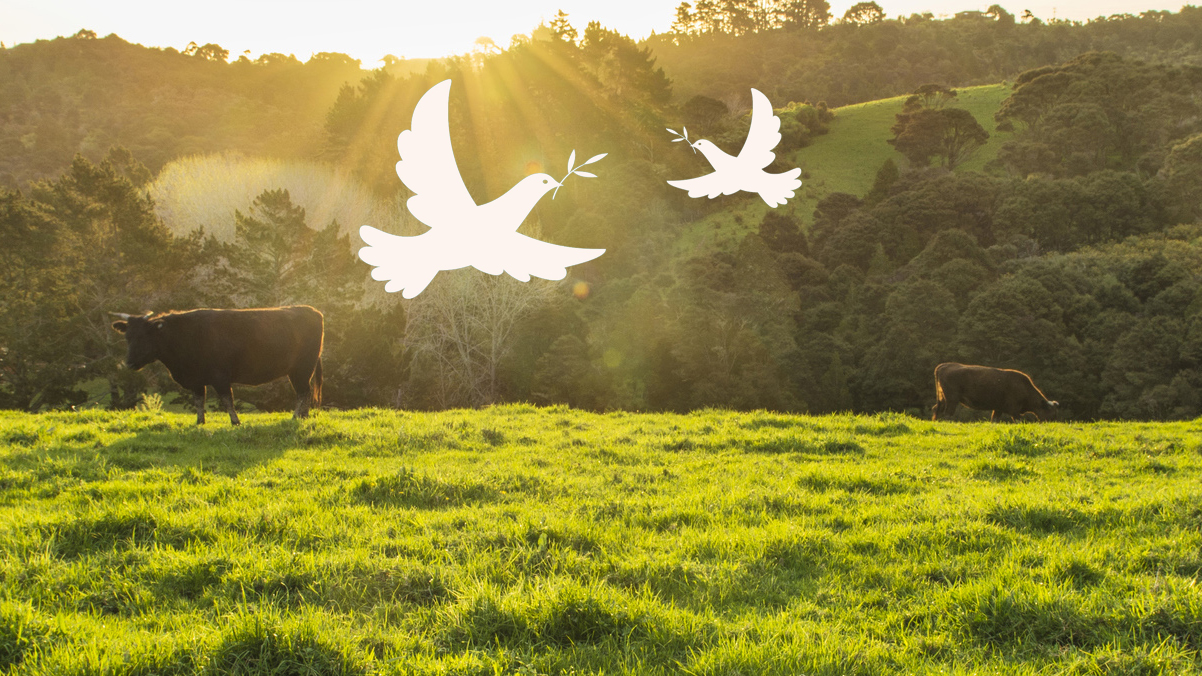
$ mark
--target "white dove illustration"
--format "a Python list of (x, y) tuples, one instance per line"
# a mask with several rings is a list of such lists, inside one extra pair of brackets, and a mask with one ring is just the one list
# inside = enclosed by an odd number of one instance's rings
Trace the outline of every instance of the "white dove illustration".
[(773, 150), (782, 139), (779, 131), (781, 123), (766, 96), (752, 87), (752, 118), (747, 138), (738, 156), (732, 156), (724, 152), (711, 142), (703, 139), (690, 145), (701, 153), (713, 167), (714, 172), (697, 178), (671, 181), (668, 184), (688, 191), (689, 197), (728, 195), (740, 191), (756, 193), (772, 208), (785, 203), (801, 185), (799, 167), (780, 174), (771, 174), (763, 171), (775, 158)]
[[(452, 150), (448, 117), (451, 80), (447, 79), (429, 89), (416, 104), (410, 128), (398, 136), (400, 159), (395, 168), (401, 181), (414, 193), (405, 204), (414, 217), (432, 229), (418, 236), (396, 236), (367, 225), (360, 227), (360, 237), (369, 245), (358, 250), (358, 256), (373, 267), (371, 278), (386, 282), (386, 292), (402, 291), (403, 298), (412, 299), (421, 293), (439, 272), (471, 266), (494, 276), (504, 272), (524, 283), (533, 276), (556, 281), (566, 277), (566, 268), (599, 257), (606, 249), (586, 249), (555, 245), (515, 232), (544, 194), (563, 185), (544, 172), (527, 176), (496, 200), (477, 206), (464, 184)], [(605, 157), (598, 154), (575, 168), (573, 150), (568, 175), (595, 176), (577, 169)]]

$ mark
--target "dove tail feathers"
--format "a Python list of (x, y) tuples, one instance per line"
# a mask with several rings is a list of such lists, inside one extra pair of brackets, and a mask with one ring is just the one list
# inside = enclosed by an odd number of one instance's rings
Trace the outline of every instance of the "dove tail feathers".
[(791, 198), (795, 196), (797, 190), (803, 184), (798, 178), (801, 172), (801, 168), (795, 168), (787, 172), (780, 174), (769, 174), (764, 186), (758, 192), (767, 205), (774, 208), (784, 204)]

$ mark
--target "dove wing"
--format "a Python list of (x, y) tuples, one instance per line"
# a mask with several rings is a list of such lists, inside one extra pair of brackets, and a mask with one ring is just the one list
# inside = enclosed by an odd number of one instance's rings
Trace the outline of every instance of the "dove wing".
[(721, 172), (715, 172), (691, 179), (675, 180), (666, 181), (668, 184), (681, 189), (687, 190), (690, 198), (706, 196), (712, 199), (720, 195), (728, 195), (739, 191), (739, 185)]
[(420, 221), (431, 228), (467, 222), (472, 218), (476, 205), (464, 183), (456, 162), (451, 143), (449, 124), (449, 93), (452, 82), (448, 79), (439, 83), (426, 92), (415, 107), (410, 128), (399, 135), (397, 144), (401, 159), (396, 166), (397, 174), (406, 187), (415, 194), (406, 203), (409, 211)]
[(568, 267), (595, 259), (604, 253), (606, 249), (589, 249), (561, 246), (515, 233), (507, 236), (503, 256), (503, 260), (499, 261), (505, 272), (519, 281), (526, 282), (533, 276), (551, 280), (560, 280), (566, 277)]
[(775, 158), (773, 150), (781, 140), (780, 127), (782, 122), (774, 113), (770, 102), (764, 94), (753, 88), (751, 90), (753, 106), (751, 124), (748, 135), (738, 157), (740, 164), (747, 162), (746, 166), (762, 169), (770, 164)]
[(385, 292), (403, 291), (403, 298), (411, 299), (423, 291), (440, 269), (436, 264), (432, 264), (431, 260), (437, 258), (429, 234), (408, 237), (392, 235), (364, 224), (359, 231), (361, 239), (368, 245), (358, 250), (358, 257), (373, 267), (371, 278), (386, 282)]

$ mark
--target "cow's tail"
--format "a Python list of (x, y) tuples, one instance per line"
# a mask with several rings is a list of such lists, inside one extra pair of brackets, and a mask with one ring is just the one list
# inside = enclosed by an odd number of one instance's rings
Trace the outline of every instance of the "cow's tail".
[(320, 355), (316, 363), (312, 378), (312, 408), (320, 408), (322, 396), (322, 385), (323, 381), (322, 372), (322, 361)]
[(939, 375), (942, 364), (936, 368), (934, 372), (935, 376), (936, 404), (932, 408), (932, 420), (937, 421), (940, 415), (946, 407), (947, 398), (942, 386), (940, 375)]

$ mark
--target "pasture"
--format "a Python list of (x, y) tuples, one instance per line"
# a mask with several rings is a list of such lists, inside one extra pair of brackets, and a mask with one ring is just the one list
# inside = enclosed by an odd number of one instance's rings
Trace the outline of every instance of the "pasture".
[(192, 415), (161, 412), (0, 413), (0, 673), (13, 674), (863, 674), (1185, 674), (1202, 672), (1202, 422), (1057, 424), (934, 423), (899, 415), (813, 417), (712, 411), (681, 415), (583, 412), (512, 404), (478, 411), (423, 413), (375, 410), (324, 412), (299, 423), (282, 414), (251, 414), (235, 429), (219, 417), (198, 429)]

